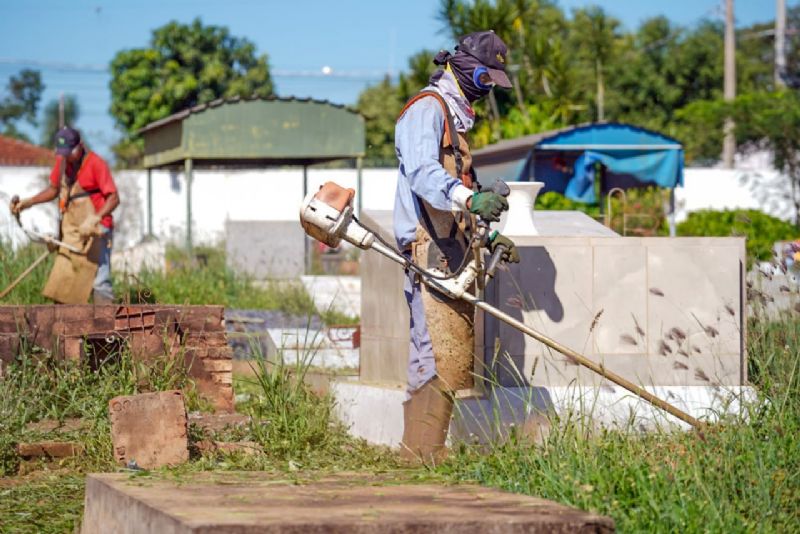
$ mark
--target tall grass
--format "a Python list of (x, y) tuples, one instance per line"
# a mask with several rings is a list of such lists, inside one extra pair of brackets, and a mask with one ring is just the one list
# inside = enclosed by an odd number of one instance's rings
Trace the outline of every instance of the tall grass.
[(748, 332), (750, 379), (758, 389), (759, 401), (746, 406), (742, 414), (725, 418), (704, 433), (682, 432), (595, 431), (576, 421), (556, 423), (544, 442), (536, 445), (515, 434), (488, 452), (464, 444), (442, 470), (457, 480), (472, 480), (513, 491), (539, 496), (613, 517), (622, 532), (696, 532), (797, 531), (800, 520), (800, 348), (800, 320), (789, 318), (773, 323), (753, 321)]
[[(0, 241), (0, 292), (6, 288), (42, 254), (47, 250), (43, 245), (33, 244), (21, 248), (14, 252), (7, 243)], [(55, 257), (52, 253), (49, 258), (40, 264), (3, 299), (0, 304), (14, 304), (18, 303), (31, 304), (40, 304), (49, 302), (40, 293), (45, 284)]]

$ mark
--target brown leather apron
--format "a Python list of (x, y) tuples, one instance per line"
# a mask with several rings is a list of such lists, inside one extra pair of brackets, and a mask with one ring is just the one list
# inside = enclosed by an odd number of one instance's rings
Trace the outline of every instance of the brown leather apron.
[[(474, 306), (461, 300), (453, 300), (421, 284), (422, 296), (427, 328), (431, 339), (437, 374), (445, 389), (452, 391), (473, 388), (474, 320)], [(434, 208), (424, 200), (418, 197), (423, 211), (423, 218), (417, 225), (415, 241), (411, 244), (412, 260), (419, 265), (428, 268), (436, 267), (449, 274), (459, 268), (466, 254), (470, 254), (467, 237), (464, 232), (465, 224), (463, 214)], [(448, 173), (457, 178), (456, 154), (449, 137), (453, 129), (449, 128), (446, 120), (445, 131), (440, 149), (439, 161)], [(461, 161), (461, 181), (471, 188), (471, 156), (466, 138), (462, 134), (455, 132), (458, 136), (458, 149)], [(447, 117), (449, 111), (445, 103), (439, 98)], [(426, 95), (419, 95), (407, 104), (404, 111), (418, 98)]]
[[(70, 199), (63, 214), (61, 225), (61, 241), (79, 249), (82, 253), (76, 253), (59, 246), (54, 264), (42, 294), (58, 303), (71, 304), (86, 304), (91, 294), (100, 258), (102, 240), (93, 237), (85, 238), (81, 236), (78, 230), (83, 221), (90, 215), (97, 212), (88, 196)], [(71, 191), (72, 197), (79, 194), (83, 191), (76, 180)]]

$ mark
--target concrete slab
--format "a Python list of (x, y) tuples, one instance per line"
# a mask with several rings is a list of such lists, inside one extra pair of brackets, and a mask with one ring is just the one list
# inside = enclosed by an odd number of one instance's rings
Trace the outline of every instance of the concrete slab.
[(411, 532), (507, 533), (538, 532), (614, 532), (614, 520), (538, 498), (513, 494), (475, 485), (412, 484), (400, 474), (368, 475), (339, 475), (313, 480), (279, 480), (269, 473), (203, 473), (171, 480), (122, 474), (94, 474), (87, 477), (83, 534), (107, 533), (132, 534), (156, 532), (177, 534), (186, 533), (287, 533), (316, 532), (377, 534)]
[(359, 316), (361, 309), (361, 279), (357, 276), (308, 276), (300, 277), (306, 290), (314, 301), (317, 310), (323, 312), (329, 309), (338, 311), (352, 317)]

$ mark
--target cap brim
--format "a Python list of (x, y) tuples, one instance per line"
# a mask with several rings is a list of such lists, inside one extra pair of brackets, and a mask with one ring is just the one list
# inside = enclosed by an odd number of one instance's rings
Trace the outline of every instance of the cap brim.
[(74, 147), (60, 147), (55, 149), (56, 154), (62, 156), (68, 156), (72, 151)]
[(511, 88), (512, 85), (508, 77), (504, 71), (496, 69), (487, 68), (488, 73), (491, 80), (498, 86), (505, 88)]

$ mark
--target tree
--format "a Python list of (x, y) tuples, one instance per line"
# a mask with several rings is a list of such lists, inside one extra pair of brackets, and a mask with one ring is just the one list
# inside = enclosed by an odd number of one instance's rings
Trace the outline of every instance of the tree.
[(408, 100), (412, 96), (428, 85), (429, 78), (438, 68), (433, 62), (435, 52), (426, 49), (418, 52), (411, 56), (408, 61), (408, 72), (399, 74), (398, 86), (399, 98), (403, 101)]
[(736, 123), (737, 139), (748, 139), (759, 147), (769, 150), (772, 154), (774, 168), (782, 173), (789, 180), (791, 199), (795, 212), (795, 225), (800, 228), (800, 95), (796, 91), (760, 92), (744, 94), (736, 98), (733, 103), (726, 106), (725, 113), (730, 115)]
[(9, 136), (29, 141), (28, 137), (18, 130), (17, 124), (21, 119), (36, 127), (36, 118), (38, 106), (44, 86), (41, 80), (41, 76), (38, 71), (27, 69), (22, 69), (17, 76), (11, 76), (7, 85), (6, 94), (0, 102), (0, 124), (3, 128), (3, 134)]
[[(55, 135), (59, 128), (59, 100), (52, 100), (45, 106), (43, 115), (40, 144), (47, 147), (52, 146), (54, 142)], [(80, 114), (80, 108), (77, 99), (74, 95), (64, 95), (64, 124), (70, 126), (75, 126)]]
[(190, 24), (183, 24), (173, 21), (153, 31), (149, 47), (119, 51), (111, 61), (111, 112), (126, 137), (115, 149), (117, 156), (130, 164), (141, 152), (141, 143), (136, 132), (147, 124), (184, 109), (220, 98), (261, 96), (265, 97), (273, 95), (273, 83), (271, 79), (266, 55), (256, 56), (255, 47), (249, 40), (232, 36), (227, 28), (218, 26), (204, 26), (198, 18)]
[(367, 88), (360, 94), (357, 105), (358, 111), (366, 117), (366, 155), (365, 162), (370, 165), (394, 165), (396, 161), (394, 138), (394, 131), (396, 120), (404, 102), (400, 97), (397, 88), (387, 76), (380, 84)]
[(620, 22), (612, 17), (608, 16), (600, 6), (591, 6), (587, 8), (575, 10), (572, 25), (572, 36), (576, 43), (579, 56), (591, 64), (596, 85), (596, 121), (605, 121), (605, 71), (614, 56), (616, 42), (619, 37), (618, 30)]

